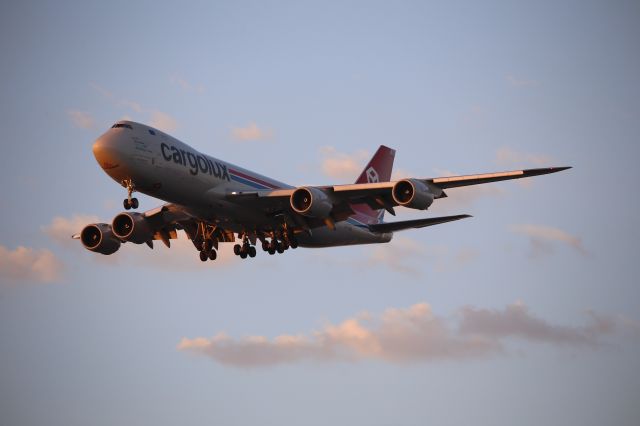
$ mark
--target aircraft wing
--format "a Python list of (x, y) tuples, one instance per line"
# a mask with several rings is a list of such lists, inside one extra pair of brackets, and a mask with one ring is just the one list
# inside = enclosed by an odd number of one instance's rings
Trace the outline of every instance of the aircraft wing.
[[(335, 206), (333, 213), (336, 220), (343, 220), (354, 212), (348, 207), (352, 204), (366, 204), (375, 209), (383, 208), (395, 215), (393, 208), (399, 204), (394, 201), (391, 193), (396, 181), (382, 182), (313, 187), (324, 191), (333, 199)], [(436, 199), (446, 197), (445, 189), (507, 180), (524, 178), (553, 173), (565, 170), (572, 167), (550, 167), (481, 174), (415, 179), (427, 186)], [(265, 190), (242, 192), (232, 192), (227, 195), (228, 200), (237, 203), (249, 203), (272, 212), (292, 211), (289, 202), (290, 197), (297, 188)]]

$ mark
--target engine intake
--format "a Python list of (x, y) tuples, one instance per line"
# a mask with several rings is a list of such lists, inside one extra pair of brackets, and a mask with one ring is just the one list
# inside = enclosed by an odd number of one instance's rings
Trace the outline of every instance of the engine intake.
[(80, 237), (81, 241), (86, 249), (106, 255), (109, 255), (117, 251), (120, 247), (121, 243), (118, 239), (114, 237), (111, 226), (104, 223), (98, 223), (85, 226), (81, 232)]
[(328, 217), (333, 208), (333, 204), (327, 194), (323, 191), (317, 188), (311, 187), (302, 187), (295, 190), (292, 194), (290, 200), (290, 205), (294, 211), (302, 215), (311, 217), (324, 218)]
[(152, 239), (154, 232), (143, 214), (133, 212), (129, 213), (124, 212), (118, 215), (113, 219), (112, 224), (113, 233), (122, 240), (135, 243), (136, 244), (141, 244)]
[(415, 179), (406, 179), (396, 182), (392, 190), (392, 196), (394, 201), (401, 206), (416, 209), (425, 210), (434, 202), (434, 194), (431, 193), (427, 185), (420, 181)]

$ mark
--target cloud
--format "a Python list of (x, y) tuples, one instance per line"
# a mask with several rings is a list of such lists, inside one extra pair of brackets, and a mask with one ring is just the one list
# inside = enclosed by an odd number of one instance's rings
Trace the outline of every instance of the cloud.
[(175, 119), (169, 115), (165, 113), (160, 111), (155, 110), (151, 112), (151, 118), (150, 125), (166, 132), (171, 132), (177, 129), (178, 125)]
[(90, 113), (78, 110), (70, 110), (67, 112), (70, 118), (72, 123), (75, 127), (87, 129), (93, 129), (95, 126), (95, 121)]
[[(176, 119), (167, 113), (156, 109), (146, 107), (138, 102), (127, 99), (117, 97), (114, 93), (94, 83), (90, 83), (90, 86), (111, 103), (118, 108), (124, 107), (134, 113), (134, 117), (139, 116), (141, 117), (137, 119), (147, 123), (150, 125), (166, 132), (170, 132), (176, 130), (178, 127), (178, 123)], [(132, 119), (127, 115), (125, 115), (126, 119)]]
[(486, 106), (475, 104), (470, 107), (466, 112), (464, 117), (465, 121), (469, 124), (478, 124), (482, 123), (488, 114), (488, 109)]
[(457, 268), (474, 260), (479, 256), (479, 251), (465, 247), (454, 250), (445, 246), (430, 246), (424, 245), (412, 239), (402, 236), (395, 236), (389, 244), (380, 244), (370, 249), (370, 257), (366, 263), (366, 267), (386, 267), (397, 272), (414, 277), (421, 277), (421, 270), (427, 264), (432, 266), (436, 271), (442, 272), (453, 268)]
[(507, 352), (506, 343), (507, 338), (517, 338), (525, 341), (572, 347), (596, 347), (602, 335), (613, 332), (615, 325), (614, 321), (591, 314), (587, 323), (579, 328), (552, 324), (532, 314), (523, 303), (508, 304), (503, 310), (488, 310), (469, 306), (462, 308), (453, 318), (437, 317), (427, 303), (419, 303), (407, 308), (388, 308), (377, 318), (365, 312), (335, 325), (329, 323), (307, 335), (280, 335), (271, 340), (264, 336), (253, 336), (235, 339), (221, 332), (212, 337), (182, 338), (176, 349), (208, 357), (221, 364), (244, 368), (263, 367), (307, 361), (317, 362), (377, 360), (400, 364), (449, 360), (462, 360), (483, 358)]
[[(490, 184), (467, 186), (468, 187), (451, 188), (446, 190), (447, 197), (441, 199), (435, 200), (429, 210), (439, 214), (451, 213), (454, 212), (459, 213), (463, 210), (471, 206), (480, 199), (485, 199), (495, 197), (500, 197), (506, 194), (505, 190), (496, 184), (490, 183)], [(437, 177), (447, 177), (460, 175), (460, 173), (455, 173), (448, 170), (436, 169)]]
[(367, 162), (371, 156), (369, 152), (362, 150), (357, 151), (350, 154), (340, 152), (331, 146), (324, 146), (319, 150), (323, 157), (321, 165), (321, 169), (324, 174), (329, 177), (339, 179), (353, 181), (359, 176)]
[(144, 112), (144, 110), (142, 106), (137, 102), (129, 100), (123, 99), (119, 101), (120, 104), (134, 111), (135, 112), (140, 113)]
[(484, 309), (468, 306), (462, 309), (462, 319), (459, 325), (459, 329), (462, 334), (470, 334), (481, 335), (497, 339), (512, 337), (518, 337), (527, 340), (559, 345), (586, 345), (593, 346), (597, 344), (599, 335), (611, 333), (616, 325), (612, 319), (600, 316), (593, 312), (588, 312), (589, 320), (588, 324), (580, 327), (570, 327), (558, 325), (553, 325), (542, 319), (534, 316), (530, 313), (528, 307), (521, 302), (517, 302), (507, 306), (503, 311), (497, 310)]
[(264, 130), (259, 128), (256, 123), (252, 122), (246, 127), (236, 127), (231, 130), (231, 135), (234, 140), (241, 141), (253, 141), (268, 140), (273, 136), (273, 132), (270, 130)]
[[(428, 256), (426, 247), (412, 239), (400, 236), (394, 238), (390, 243), (386, 244), (377, 245), (370, 250), (369, 266), (384, 266), (401, 273), (416, 277), (420, 275), (419, 269), (414, 266), (418, 259), (423, 259)], [(422, 264), (423, 260), (419, 262)]]
[(559, 243), (567, 245), (583, 255), (589, 254), (584, 247), (580, 238), (560, 229), (542, 225), (526, 224), (509, 225), (509, 230), (515, 233), (525, 235), (529, 237), (532, 250), (532, 256), (535, 257), (552, 253), (554, 248), (553, 243)]
[(413, 174), (409, 171), (405, 169), (399, 168), (394, 168), (392, 171), (391, 177), (391, 181), (395, 181), (404, 179), (409, 178), (420, 178), (425, 176)]
[(97, 216), (87, 215), (74, 215), (70, 218), (67, 218), (59, 216), (53, 218), (51, 224), (41, 227), (42, 231), (58, 243), (69, 246), (78, 244), (78, 241), (72, 239), (71, 236), (81, 231), (86, 225), (101, 222)]
[(507, 147), (501, 147), (496, 153), (496, 164), (504, 166), (533, 166), (542, 167), (549, 166), (554, 160), (552, 157), (544, 155), (519, 152)]
[(0, 244), (0, 281), (7, 283), (28, 282), (37, 282), (46, 283), (60, 281), (64, 267), (60, 260), (50, 251), (45, 249), (39, 250), (21, 246), (18, 247), (14, 250), (10, 250), (6, 247)]
[(189, 92), (195, 92), (201, 94), (205, 92), (205, 87), (200, 84), (196, 85), (191, 83), (185, 79), (175, 74), (171, 76), (171, 82), (179, 87), (183, 90)]
[(523, 78), (519, 78), (513, 75), (514, 74), (509, 74), (507, 75), (506, 76), (506, 80), (509, 85), (513, 87), (527, 87), (539, 85), (537, 81)]

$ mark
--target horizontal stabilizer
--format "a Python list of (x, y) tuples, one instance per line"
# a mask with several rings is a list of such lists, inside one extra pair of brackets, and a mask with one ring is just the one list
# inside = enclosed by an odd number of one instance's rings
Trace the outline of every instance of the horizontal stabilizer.
[(470, 215), (463, 214), (465, 215), (456, 215), (421, 219), (402, 221), (369, 225), (369, 229), (373, 232), (380, 233), (394, 232), (407, 229), (416, 228), (421, 228), (458, 220), (471, 217)]

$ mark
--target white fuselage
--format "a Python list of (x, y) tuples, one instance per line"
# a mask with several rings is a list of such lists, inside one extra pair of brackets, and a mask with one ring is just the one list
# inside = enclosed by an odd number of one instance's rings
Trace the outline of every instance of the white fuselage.
[[(121, 121), (97, 139), (93, 146), (95, 158), (106, 173), (120, 184), (127, 180), (132, 180), (136, 191), (185, 207), (196, 216), (204, 220), (217, 223), (234, 232), (243, 232), (248, 228), (268, 225), (275, 220), (260, 210), (229, 202), (226, 197), (229, 193), (291, 188), (291, 186), (199, 152), (188, 145), (156, 129), (138, 123)], [(313, 228), (309, 234), (301, 234), (298, 238), (301, 246), (320, 247), (387, 242), (393, 237), (391, 233), (371, 233), (366, 224), (349, 217), (349, 220), (336, 223), (335, 231), (326, 227)]]

